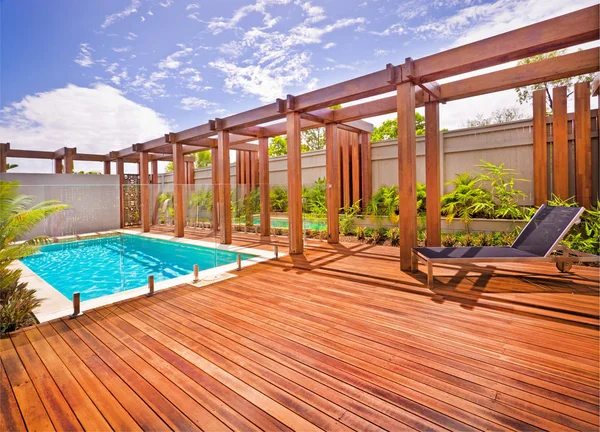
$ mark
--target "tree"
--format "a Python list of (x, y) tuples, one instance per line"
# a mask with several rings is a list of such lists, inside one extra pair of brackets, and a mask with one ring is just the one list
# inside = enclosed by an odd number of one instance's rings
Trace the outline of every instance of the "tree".
[[(201, 152), (194, 153), (195, 159), (195, 168), (201, 168), (206, 167), (212, 164), (212, 155), (210, 151), (203, 151)], [(165, 168), (165, 172), (173, 172), (173, 162), (169, 162)]]
[[(552, 111), (553, 105), (551, 88), (552, 90), (554, 87), (567, 86), (567, 96), (570, 96), (573, 92), (574, 83), (587, 81), (589, 82), (593, 80), (593, 74), (587, 74), (574, 77), (570, 77), (552, 81), (535, 84), (523, 87), (519, 87), (515, 89), (518, 96), (518, 100), (520, 104), (526, 103), (532, 100), (533, 94), (534, 91), (542, 89), (546, 91), (547, 97), (547, 105), (549, 110)], [(538, 55), (524, 59), (518, 62), (519, 65), (529, 64), (560, 56), (566, 54), (566, 49), (560, 50)]]
[[(397, 118), (393, 118), (385, 121), (378, 127), (374, 128), (373, 132), (371, 136), (371, 141), (374, 142), (395, 139), (398, 137), (398, 127)], [(424, 116), (415, 111), (415, 118), (416, 134), (417, 136), (425, 134), (425, 120)]]
[(483, 113), (478, 113), (474, 119), (470, 119), (465, 122), (465, 127), (477, 127), (510, 122), (519, 120), (525, 117), (520, 108), (515, 106), (516, 107), (501, 108), (494, 111), (489, 117), (484, 117)]
[[(270, 157), (282, 156), (287, 155), (287, 136), (277, 136), (272, 138), (268, 149)], [(305, 142), (302, 138), (301, 147), (301, 152), (307, 152), (313, 150)], [(316, 141), (312, 143), (315, 147), (319, 145)], [(311, 132), (309, 131), (303, 131), (302, 134), (306, 132)], [(324, 141), (322, 148), (324, 148)], [(317, 147), (313, 149), (318, 149)]]
[(201, 151), (203, 152), (198, 152), (194, 154), (195, 156), (195, 168), (201, 168), (206, 167), (212, 164), (212, 156), (211, 151)]

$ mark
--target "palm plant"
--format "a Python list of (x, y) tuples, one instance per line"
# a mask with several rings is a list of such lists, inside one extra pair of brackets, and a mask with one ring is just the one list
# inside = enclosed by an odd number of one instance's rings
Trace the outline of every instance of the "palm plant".
[(286, 188), (278, 185), (273, 188), (270, 192), (271, 211), (276, 211), (283, 212), (287, 211), (288, 205), (288, 193)]
[(67, 209), (68, 205), (61, 204), (56, 201), (45, 201), (32, 206), (34, 197), (20, 194), (19, 191), (20, 183), (16, 181), (10, 182), (0, 181), (0, 333), (16, 330), (30, 319), (32, 312), (41, 303), (35, 296), (35, 290), (27, 289), (27, 283), (19, 281), (21, 274), (21, 269), (9, 268), (10, 264), (17, 260), (36, 253), (40, 245), (48, 241), (47, 237), (36, 237), (20, 242), (23, 236), (29, 232), (44, 219), (54, 213)]
[(491, 199), (497, 205), (493, 211), (493, 215), (498, 218), (507, 219), (520, 219), (524, 217), (525, 213), (519, 203), (519, 198), (524, 198), (528, 196), (521, 190), (515, 187), (516, 181), (527, 181), (526, 179), (514, 178), (517, 173), (514, 169), (504, 168), (504, 163), (497, 165), (481, 160), (481, 164), (475, 165), (484, 171), (479, 175), (479, 184), (489, 184), (491, 192)]
[(494, 204), (488, 191), (479, 186), (479, 178), (475, 177), (468, 173), (463, 173), (456, 176), (456, 178), (446, 183), (448, 185), (454, 185), (454, 190), (442, 197), (441, 208), (442, 215), (446, 215), (446, 219), (449, 224), (456, 216), (465, 224), (465, 228), (468, 234), (470, 221), (474, 218), (480, 216), (486, 216), (493, 212), (494, 208)]

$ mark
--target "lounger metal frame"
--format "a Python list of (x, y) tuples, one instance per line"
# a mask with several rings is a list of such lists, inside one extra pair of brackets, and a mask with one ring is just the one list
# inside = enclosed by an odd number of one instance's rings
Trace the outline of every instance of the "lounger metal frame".
[[(434, 280), (433, 269), (433, 264), (471, 264), (479, 262), (493, 263), (495, 262), (502, 263), (518, 261), (535, 262), (551, 262), (556, 263), (557, 268), (562, 272), (568, 271), (573, 263), (592, 262), (600, 262), (600, 257), (592, 254), (589, 254), (567, 248), (559, 244), (564, 237), (574, 225), (580, 223), (580, 216), (586, 210), (582, 206), (577, 214), (548, 251), (545, 256), (535, 257), (520, 257), (516, 259), (512, 257), (482, 258), (429, 258), (420, 253), (413, 248), (412, 252), (413, 258), (413, 262), (419, 261), (427, 265), (427, 284), (429, 288), (433, 287)], [(535, 215), (533, 216), (510, 247), (513, 247), (528, 225), (534, 221)], [(559, 251), (562, 255), (551, 255)], [(539, 212), (546, 205), (542, 205), (538, 211)], [(414, 270), (417, 271), (416, 265)]]

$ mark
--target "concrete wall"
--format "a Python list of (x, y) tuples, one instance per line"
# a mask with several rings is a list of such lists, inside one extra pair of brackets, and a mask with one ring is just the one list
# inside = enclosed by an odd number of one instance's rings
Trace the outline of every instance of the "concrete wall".
[(72, 207), (68, 210), (52, 215), (34, 229), (29, 237), (39, 235), (58, 236), (103, 231), (119, 228), (120, 222), (119, 197), (119, 178), (115, 175), (42, 174), (18, 173), (2, 173), (0, 179), (10, 181), (19, 180), (21, 184), (20, 190), (22, 194), (34, 196), (34, 203), (49, 200), (57, 200)]
[[(441, 133), (441, 143), (443, 158), (441, 166), (442, 187), (445, 194), (453, 188), (442, 184), (453, 179), (458, 174), (466, 171), (473, 172), (479, 169), (475, 166), (483, 160), (496, 164), (504, 163), (506, 168), (516, 169), (517, 177), (528, 181), (518, 182), (517, 186), (528, 196), (521, 201), (527, 205), (533, 204), (533, 132), (531, 119), (496, 125), (450, 131)], [(398, 184), (397, 141), (372, 143), (372, 151), (373, 193), (381, 187)], [(311, 184), (320, 177), (325, 177), (325, 151), (302, 153), (302, 178), (305, 185)], [(270, 158), (270, 181), (272, 185), (287, 185), (287, 157)], [(593, 121), (592, 134), (592, 150), (594, 179), (593, 184), (594, 193), (598, 192), (598, 132)], [(417, 181), (425, 183), (424, 142), (424, 135), (417, 138)], [(211, 184), (211, 167), (195, 170), (196, 184)], [(573, 196), (575, 192), (574, 178), (573, 137), (571, 131), (569, 135), (571, 151), (570, 158), (570, 191)], [(235, 185), (235, 162), (231, 169), (231, 184)], [(163, 178), (166, 185), (172, 181), (172, 175), (168, 174)], [(551, 144), (549, 144), (549, 158), (551, 158)]]

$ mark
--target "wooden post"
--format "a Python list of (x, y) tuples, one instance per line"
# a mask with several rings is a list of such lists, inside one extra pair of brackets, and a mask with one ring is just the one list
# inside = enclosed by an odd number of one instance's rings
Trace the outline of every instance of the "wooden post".
[(302, 212), (302, 183), (301, 160), (301, 124), (300, 113), (296, 112), (289, 112), (286, 117), (288, 152), (287, 170), (288, 180), (288, 206), (289, 228), (289, 250), (290, 254), (303, 254), (303, 235)]
[(340, 148), (338, 142), (338, 131), (337, 124), (329, 122), (326, 126), (326, 144), (325, 148), (326, 156), (326, 195), (327, 217), (327, 239), (328, 243), (333, 244), (339, 243), (339, 206), (340, 184), (338, 180), (340, 167), (339, 158)]
[(258, 153), (259, 175), (260, 211), (260, 232), (262, 236), (270, 236), (270, 186), (268, 144), (268, 137), (259, 137), (259, 144)]
[(362, 183), (362, 207), (365, 211), (372, 195), (372, 172), (371, 149), (370, 134), (367, 132), (361, 132), (359, 136), (360, 144)]
[(7, 171), (7, 154), (10, 147), (9, 143), (0, 143), (0, 173), (3, 173)]
[(589, 208), (592, 202), (592, 163), (591, 140), (590, 96), (590, 87), (589, 82), (581, 82), (575, 84), (575, 118), (574, 122), (575, 136), (575, 158), (576, 198), (579, 205)]
[(358, 139), (359, 133), (353, 133), (353, 132), (349, 134), (351, 149), (351, 155), (352, 161), (351, 165), (352, 173), (352, 203), (358, 202), (361, 198), (360, 189), (360, 179), (361, 175), (360, 166), (360, 161)]
[(54, 159), (54, 173), (57, 174), (61, 174), (63, 173), (63, 169), (62, 158), (56, 158), (58, 159)]
[(340, 137), (342, 167), (342, 181), (343, 185), (342, 189), (343, 197), (343, 206), (348, 207), (352, 204), (351, 199), (351, 193), (350, 186), (351, 188), (350, 175), (350, 154), (349, 137), (350, 133), (344, 130)]
[(65, 148), (64, 159), (64, 168), (65, 174), (71, 174), (73, 173), (74, 165), (74, 156), (76, 152), (75, 148)]
[(427, 198), (426, 215), (426, 227), (427, 231), (426, 242), (426, 247), (441, 247), (441, 205), (440, 201), (441, 197), (440, 182), (441, 171), (440, 170), (440, 144), (439, 101), (434, 101), (425, 103), (425, 153), (426, 175), (426, 194)]
[(231, 223), (231, 210), (230, 173), (229, 150), (229, 132), (220, 130), (218, 133), (218, 153), (219, 171), (218, 175), (219, 191), (219, 204), (220, 232), (221, 244), (231, 244), (232, 240)]
[(104, 161), (104, 174), (106, 175), (110, 175), (111, 173), (111, 161)]
[(553, 171), (552, 175), (553, 183), (553, 193), (561, 199), (565, 200), (569, 198), (568, 140), (567, 127), (567, 90), (566, 86), (553, 88)]
[(534, 174), (533, 178), (534, 200), (534, 205), (539, 206), (547, 202), (548, 194), (548, 166), (547, 143), (546, 108), (546, 91), (542, 89), (533, 92), (533, 162)]
[(148, 152), (141, 152), (139, 155), (139, 164), (140, 170), (139, 174), (140, 178), (140, 196), (141, 218), (141, 223), (143, 232), (149, 232), (150, 230), (149, 188), (149, 177), (148, 164), (149, 156)]
[(123, 228), (125, 227), (125, 217), (124, 194), (124, 158), (116, 158), (116, 171), (119, 178), (119, 186), (120, 208), (120, 227)]
[(216, 232), (219, 228), (219, 187), (218, 182), (219, 165), (218, 148), (214, 146), (211, 150), (211, 165), (212, 187), (212, 201), (213, 199), (212, 208), (212, 213), (213, 231)]
[(174, 220), (175, 228), (174, 233), (175, 237), (184, 237), (185, 216), (184, 212), (185, 208), (184, 201), (184, 181), (185, 177), (184, 168), (184, 162), (183, 147), (181, 143), (173, 142), (173, 138), (171, 135), (173, 151), (173, 173), (174, 195)]
[(159, 191), (158, 184), (159, 177), (158, 172), (158, 160), (153, 159), (151, 162), (152, 175), (151, 180), (152, 184), (150, 202), (152, 202), (152, 216), (151, 220), (154, 225), (158, 223), (158, 189)]
[(193, 185), (195, 185), (195, 160), (191, 160), (187, 162), (188, 166), (188, 184)]
[(400, 266), (402, 271), (416, 270), (416, 263), (413, 264), (412, 247), (417, 247), (417, 223), (416, 200), (416, 142), (415, 111), (415, 89), (412, 81), (397, 85), (398, 145), (398, 166), (399, 178), (398, 182), (400, 207), (399, 212), (400, 242)]

